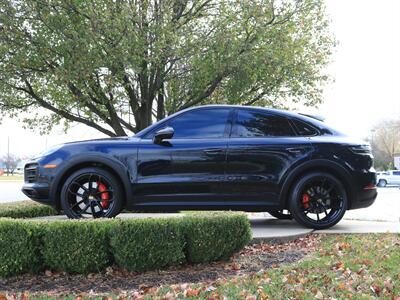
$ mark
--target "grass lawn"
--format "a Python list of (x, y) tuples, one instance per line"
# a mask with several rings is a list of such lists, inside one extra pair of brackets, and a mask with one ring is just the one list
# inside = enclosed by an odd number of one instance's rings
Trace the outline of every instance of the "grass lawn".
[[(196, 284), (186, 284), (166, 285), (159, 287), (144, 287), (139, 291), (132, 291), (119, 294), (115, 293), (107, 295), (63, 295), (63, 299), (84, 299), (88, 298), (105, 299), (203, 299), (211, 300), (240, 299), (252, 300), (257, 299), (372, 299), (380, 298), (400, 300), (400, 234), (361, 234), (359, 235), (331, 235), (323, 236), (317, 247), (317, 251), (313, 252), (297, 263), (278, 266), (252, 274)], [(49, 294), (31, 295), (30, 299), (53, 299)]]
[(400, 299), (400, 234), (370, 234), (368, 235), (351, 235), (329, 236), (323, 238), (318, 251), (313, 255), (294, 265), (289, 265), (256, 274), (252, 276), (239, 277), (229, 280), (221, 280), (209, 285), (194, 285), (184, 291), (180, 291), (167, 286), (159, 289), (151, 295), (146, 295), (144, 299), (149, 299), (171, 295), (175, 296), (179, 299), (192, 294), (192, 298), (207, 299), (253, 299), (281, 299), (298, 298), (307, 299), (346, 298), (367, 299), (381, 297), (388, 299)]
[(4, 175), (0, 176), (0, 182), (3, 181), (23, 181), (23, 175), (19, 174), (7, 176), (6, 174), (2, 174)]

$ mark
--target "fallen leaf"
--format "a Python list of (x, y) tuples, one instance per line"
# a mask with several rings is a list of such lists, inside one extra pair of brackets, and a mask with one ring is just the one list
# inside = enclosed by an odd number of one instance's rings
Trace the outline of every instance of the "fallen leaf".
[(22, 300), (26, 300), (29, 299), (29, 292), (28, 291), (24, 291), (21, 295), (20, 299)]
[(381, 287), (376, 284), (372, 284), (374, 285), (370, 286), (371, 290), (375, 293), (378, 295), (376, 296), (380, 296), (381, 291), (382, 291)]
[(388, 279), (384, 281), (384, 285), (386, 289), (390, 292), (393, 290), (394, 286), (392, 281), (390, 280), (392, 279)]
[(168, 293), (164, 295), (161, 299), (164, 300), (170, 300), (175, 298), (175, 296), (172, 292), (168, 292)]
[(187, 297), (198, 296), (200, 292), (200, 289), (193, 289), (189, 288), (184, 291), (184, 296)]
[(315, 296), (316, 299), (323, 299), (323, 296), (322, 292), (318, 290)]

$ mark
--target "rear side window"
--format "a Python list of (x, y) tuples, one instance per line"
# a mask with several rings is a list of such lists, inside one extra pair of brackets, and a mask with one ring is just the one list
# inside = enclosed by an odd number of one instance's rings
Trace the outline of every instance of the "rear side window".
[(294, 125), (299, 136), (314, 136), (318, 134), (318, 132), (314, 127), (310, 125), (305, 122), (296, 119), (292, 119), (292, 121)]
[(248, 110), (238, 110), (236, 120), (231, 137), (267, 137), (290, 136), (295, 136), (295, 132), (287, 119), (283, 117), (261, 112)]
[(174, 128), (174, 134), (173, 139), (204, 138), (218, 138), (224, 136), (226, 125), (227, 127), (228, 117), (231, 110), (222, 108), (220, 109), (208, 109), (196, 110), (190, 111), (178, 116), (170, 121), (167, 125)]
[(393, 175), (395, 175), (399, 176), (400, 175), (400, 171), (393, 171)]

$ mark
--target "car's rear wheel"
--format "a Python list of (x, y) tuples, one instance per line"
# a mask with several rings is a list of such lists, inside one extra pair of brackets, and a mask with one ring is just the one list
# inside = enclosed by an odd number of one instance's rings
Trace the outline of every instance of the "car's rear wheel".
[(293, 218), (290, 213), (290, 211), (286, 210), (275, 210), (273, 211), (268, 211), (269, 214), (278, 219), (285, 220), (289, 220), (293, 219)]
[(387, 185), (387, 181), (383, 179), (381, 179), (379, 180), (377, 185), (379, 186), (377, 187), (385, 187)]
[(108, 218), (116, 216), (122, 210), (123, 197), (122, 188), (120, 182), (108, 171), (98, 168), (84, 168), (71, 174), (65, 182), (61, 190), (61, 205), (64, 212), (69, 218), (77, 219), (87, 217), (93, 218), (108, 217)]
[(327, 173), (321, 172), (315, 172), (304, 176), (296, 182), (292, 190), (289, 203), (291, 214), (297, 222), (307, 227), (315, 229), (324, 229), (335, 225), (341, 220), (348, 206), (348, 200), (346, 190), (342, 183), (335, 177)]

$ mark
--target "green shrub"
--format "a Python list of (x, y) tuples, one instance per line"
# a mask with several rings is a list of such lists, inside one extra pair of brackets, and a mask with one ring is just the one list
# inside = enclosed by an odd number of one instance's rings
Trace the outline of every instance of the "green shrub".
[(179, 218), (166, 218), (164, 219), (141, 219), (121, 221), (118, 224), (111, 232), (110, 241), (112, 251), (116, 263), (121, 266), (129, 270), (140, 271), (155, 269), (171, 265), (175, 265), (184, 261), (184, 237), (182, 231), (182, 220)]
[(0, 217), (17, 218), (30, 218), (46, 216), (53, 215), (58, 215), (57, 211), (51, 206), (43, 205), (30, 200), (25, 201), (13, 202), (8, 203), (4, 203), (0, 204)]
[(244, 214), (220, 213), (193, 214), (184, 217), (156, 219), (104, 220), (29, 221), (23, 220), (0, 219), (0, 277), (5, 277), (47, 269), (72, 273), (82, 273), (97, 272), (103, 270), (114, 262), (128, 270), (141, 271), (156, 269), (188, 261), (197, 263), (229, 258), (232, 254), (240, 250), (251, 238), (249, 222)]
[(207, 216), (204, 214), (192, 214), (184, 219), (185, 224), (186, 256), (187, 261), (194, 263), (208, 262), (223, 259), (227, 259), (240, 250), (251, 240), (251, 231), (250, 224), (246, 216), (240, 213), (214, 213)]
[(30, 222), (17, 221), (17, 220), (2, 219), (0, 222), (0, 277), (7, 277), (29, 272), (37, 272), (40, 268), (40, 262), (38, 238), (36, 227), (36, 225)]
[(43, 257), (43, 262), (46, 268), (58, 271), (63, 271), (71, 273), (83, 273), (96, 272), (100, 271), (110, 264), (111, 258), (108, 237), (108, 231), (116, 221), (108, 220), (67, 220), (65, 221), (59, 221), (41, 222), (40, 230), (41, 232), (41, 253)]

